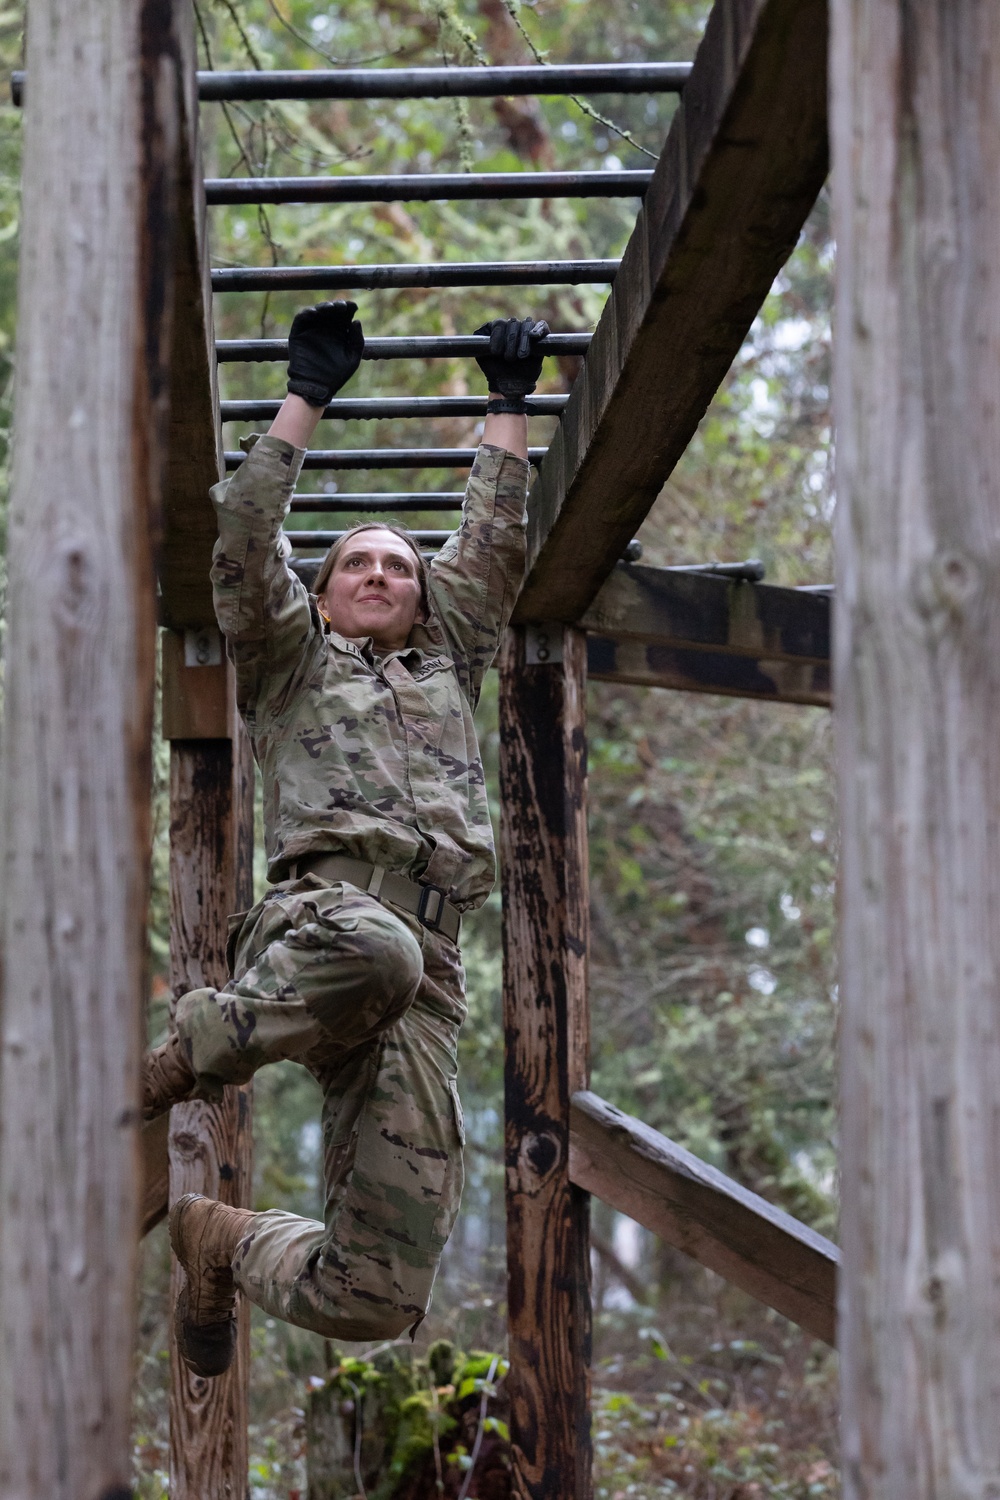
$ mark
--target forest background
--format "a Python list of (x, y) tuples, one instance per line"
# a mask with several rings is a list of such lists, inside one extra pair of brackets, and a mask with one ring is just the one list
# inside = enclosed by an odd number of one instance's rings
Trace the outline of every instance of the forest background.
[[(835, 1232), (835, 981), (833, 943), (836, 830), (828, 713), (813, 709), (591, 684), (590, 695), (593, 1088), (824, 1233)], [(608, 1500), (673, 1494), (717, 1500), (837, 1495), (834, 1355), (598, 1202), (593, 1203), (597, 1495)], [(832, 248), (825, 194), (696, 437), (641, 530), (645, 561), (666, 564), (761, 557), (771, 582), (824, 584), (832, 578), (829, 383)], [(603, 96), (582, 105), (569, 99), (375, 102), (202, 107), (207, 176), (641, 167), (660, 151), (675, 103), (671, 96)], [(702, 0), (363, 0), (197, 0), (201, 66), (221, 69), (690, 59), (710, 6)], [(210, 209), (214, 265), (586, 258), (619, 255), (635, 219), (632, 200)], [(445, 1334), (460, 1347), (504, 1352), (504, 1308), (499, 896), (466, 925), (470, 1018), (463, 1037), (460, 1080), (468, 1122), (468, 1187), (420, 1346)], [(253, 1327), (252, 1495), (259, 1500), (305, 1495), (304, 1413), (334, 1354), (314, 1337), (259, 1317)], [(469, 332), (490, 316), (533, 313), (562, 333), (594, 328), (608, 288), (375, 291), (356, 298), (369, 335)], [(319, 1203), (318, 1093), (305, 1072), (291, 1064), (265, 1070), (256, 1083), (256, 1205), (316, 1214)], [(162, 1227), (146, 1240), (136, 1406), (136, 1483), (139, 1500), (159, 1500), (166, 1492), (167, 1245)], [(0, 506), (6, 503), (15, 343), (20, 115), (6, 104), (0, 107)], [(155, 746), (150, 1036), (165, 1027), (168, 952), (166, 746)], [(482, 389), (471, 360), (365, 363), (353, 386), (358, 395), (462, 394)], [(465, 445), (476, 441), (474, 420), (326, 425), (325, 446)], [(280, 337), (303, 297), (217, 296), (219, 337)], [(280, 366), (222, 366), (223, 396), (281, 396)], [(492, 673), (478, 714), (494, 813), (498, 810), (496, 683)], [(366, 474), (353, 487), (452, 489), (454, 473)], [(23, 6), (0, 9), (0, 55), (5, 73), (21, 62)], [(569, 390), (579, 361), (548, 360), (540, 391)], [(545, 443), (552, 420), (532, 419), (532, 442)], [(431, 513), (408, 518), (415, 527), (441, 524)], [(321, 473), (302, 482), (333, 489)]]

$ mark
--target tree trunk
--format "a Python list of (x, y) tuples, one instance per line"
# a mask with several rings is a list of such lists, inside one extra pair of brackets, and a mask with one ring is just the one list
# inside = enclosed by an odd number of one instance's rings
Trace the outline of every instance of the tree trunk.
[(832, 87), (838, 265), (836, 377), (838, 496), (835, 674), (843, 835), (842, 890), (842, 1291), (840, 1300), (845, 1496), (898, 1500), (982, 1500), (1000, 1493), (1000, 1033), (1000, 420), (1000, 90), (1000, 6), (980, 0), (834, 0)]
[[(559, 626), (517, 628), (508, 632), (501, 665), (501, 849), (504, 913), (504, 985), (508, 1299), (513, 1490), (519, 1500), (587, 1500), (591, 1494), (589, 1197), (569, 1181), (570, 1098), (586, 1086), (589, 1031), (587, 968), (589, 932), (586, 796), (586, 641), (582, 632)], [(534, 662), (526, 663), (527, 636), (532, 637)]]
[(0, 1494), (7, 1500), (110, 1500), (130, 1494), (130, 1422), (139, 1209), (138, 1070), (146, 980), (150, 765), (155, 629), (153, 556), (168, 411), (167, 371), (179, 78), (174, 3), (33, 0), (29, 17), (14, 475), (10, 517), (3, 772), (0, 1018)]

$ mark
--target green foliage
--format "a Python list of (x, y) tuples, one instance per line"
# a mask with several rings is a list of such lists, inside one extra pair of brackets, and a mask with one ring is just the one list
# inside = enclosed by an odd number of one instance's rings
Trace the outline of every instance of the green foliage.
[(713, 1408), (698, 1410), (668, 1394), (644, 1402), (619, 1393), (600, 1393), (595, 1404), (595, 1500), (617, 1500), (617, 1496), (646, 1500), (682, 1495), (694, 1500), (832, 1500), (840, 1493), (836, 1473), (825, 1453), (816, 1445), (788, 1448), (782, 1426), (757, 1410)]
[[(510, 1441), (505, 1409), (496, 1384), (506, 1375), (507, 1363), (499, 1355), (479, 1352), (461, 1353), (447, 1340), (439, 1340), (430, 1346), (425, 1359), (414, 1359), (409, 1348), (385, 1348), (368, 1357), (343, 1356), (323, 1381), (314, 1381), (308, 1402), (309, 1488), (314, 1500), (347, 1500), (356, 1493), (356, 1474), (361, 1473), (369, 1500), (393, 1500), (425, 1493), (429, 1486), (450, 1500), (470, 1465), (478, 1435), (480, 1453), (484, 1436), (489, 1433), (492, 1466), (506, 1468), (508, 1460), (503, 1445)], [(500, 1401), (496, 1413), (489, 1414), (489, 1403)]]

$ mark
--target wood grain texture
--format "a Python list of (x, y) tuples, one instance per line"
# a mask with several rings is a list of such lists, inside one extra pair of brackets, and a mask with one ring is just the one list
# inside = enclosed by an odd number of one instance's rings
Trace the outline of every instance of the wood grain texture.
[(830, 707), (830, 625), (832, 601), (828, 594), (646, 566), (618, 564), (579, 622), (588, 633), (588, 676), (600, 680)]
[[(171, 748), (171, 980), (175, 996), (207, 985), (220, 986), (227, 980), (226, 947), (228, 916), (252, 904), (253, 770), (248, 741), (242, 733), (234, 740), (175, 741)], [(249, 1367), (249, 1308), (240, 1311), (240, 1338), (236, 1362), (227, 1374), (209, 1382), (190, 1373), (172, 1349), (170, 1410), (171, 1500), (243, 1500), (247, 1486), (247, 1410)], [(227, 1088), (224, 1104), (217, 1106), (192, 1101), (171, 1110), (169, 1144), (171, 1202), (186, 1192), (199, 1192), (237, 1206), (250, 1206), (252, 1161), (251, 1089)], [(182, 1273), (174, 1263), (172, 1294), (180, 1291)]]
[(698, 649), (772, 660), (829, 664), (831, 601), (829, 595), (767, 584), (728, 580), (724, 577), (635, 564), (618, 564), (579, 622), (580, 628), (620, 641), (632, 640), (682, 649)]
[(159, 562), (161, 623), (179, 630), (215, 623), (208, 575), (217, 528), (208, 490), (224, 474), (218, 400), (208, 239), (200, 143), (193, 11), (188, 10), (182, 39), (184, 62), (183, 123), (180, 146), (179, 225), (174, 293), (176, 313), (171, 351), (172, 401), (170, 418), (169, 453), (162, 541)]
[(592, 1092), (578, 1092), (571, 1101), (570, 1171), (571, 1181), (659, 1235), (669, 1243), (829, 1343), (835, 1343), (838, 1249), (833, 1243), (699, 1159), (642, 1122), (621, 1112)]
[(746, 656), (698, 650), (688, 650), (631, 640), (621, 641), (588, 634), (588, 676), (593, 680), (830, 708), (832, 699), (829, 665), (804, 662), (761, 660)]
[(500, 695), (501, 856), (503, 899), (507, 1241), (512, 1463), (514, 1492), (521, 1500), (585, 1500), (591, 1495), (590, 1379), (589, 1200), (569, 1180), (569, 1105), (571, 1093), (586, 1086), (588, 1037), (587, 968), (589, 910), (586, 812), (585, 639), (580, 631), (562, 631), (562, 662), (526, 667), (524, 631), (511, 630), (502, 651)]
[(140, 1138), (141, 1173), (140, 1177), (141, 1193), (140, 1236), (145, 1236), (165, 1218), (169, 1204), (169, 1161), (168, 1157), (169, 1115), (165, 1115), (143, 1125)]
[(842, 1277), (841, 1309), (844, 1487), (846, 1500), (935, 1500), (1000, 1494), (1000, 830), (1000, 95), (1000, 7), (975, 0), (834, 0), (832, 80), (838, 270), (835, 365), (837, 467), (835, 656), (841, 821)]
[(532, 491), (529, 515), (529, 574), (514, 615), (517, 620), (578, 620), (632, 537), (689, 442), (795, 241), (827, 174), (827, 0), (716, 0), (687, 85), (580, 375)]
[(146, 972), (150, 768), (155, 632), (153, 555), (165, 446), (178, 67), (174, 4), (116, 0), (36, 1), (27, 20), (27, 60), (36, 84), (25, 117), (13, 487), (8, 522), (4, 730), (0, 823), (0, 1349), (0, 1494), (7, 1500), (96, 1500), (128, 1494), (137, 1235), (140, 1208), (138, 1079)]

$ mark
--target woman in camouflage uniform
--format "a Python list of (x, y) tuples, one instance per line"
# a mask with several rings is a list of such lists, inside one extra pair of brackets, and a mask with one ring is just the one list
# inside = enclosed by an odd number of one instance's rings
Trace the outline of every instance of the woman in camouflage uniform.
[(176, 1313), (179, 1348), (190, 1367), (208, 1377), (228, 1368), (235, 1346), (235, 1288), (278, 1317), (337, 1339), (389, 1339), (420, 1324), (461, 1197), (463, 1124), (456, 1084), (458, 1033), (466, 1012), (458, 936), (460, 913), (483, 903), (495, 880), (495, 856), (472, 712), (523, 578), (527, 468), (525, 398), (540, 373), (543, 324), (511, 319), (487, 325), (491, 346), (480, 362), (491, 388), (486, 427), (469, 480), (460, 529), (428, 567), (404, 532), (377, 525), (352, 530), (329, 554), (312, 597), (290, 569), (282, 525), (309, 440), (327, 402), (359, 364), (364, 341), (353, 303), (333, 303), (299, 313), (290, 329), (289, 395), (273, 425), (231, 480), (212, 490), (220, 528), (212, 572), (216, 612), (236, 673), (238, 701), (262, 773), (269, 891), (252, 911), (234, 920), (230, 948), (233, 977), (223, 990), (196, 990), (179, 1000), (176, 1034), (145, 1061), (144, 1111), (150, 1119), (185, 1097), (220, 1098), (224, 1083), (244, 1084), (266, 1062), (292, 1057), (308, 1067), (323, 1088), (324, 1224), (278, 1211), (251, 1213), (187, 1194), (171, 1210), (170, 1238), (188, 1277)]

